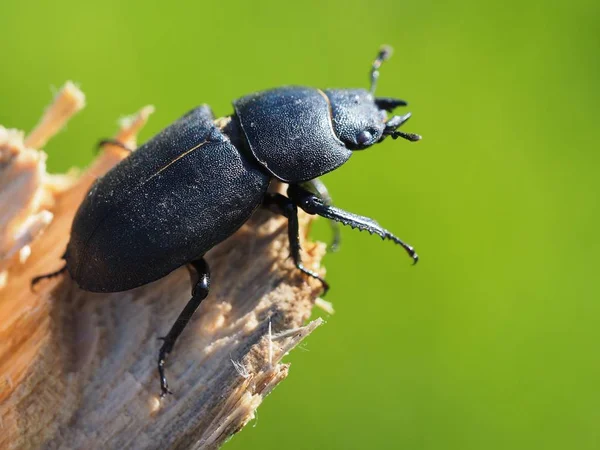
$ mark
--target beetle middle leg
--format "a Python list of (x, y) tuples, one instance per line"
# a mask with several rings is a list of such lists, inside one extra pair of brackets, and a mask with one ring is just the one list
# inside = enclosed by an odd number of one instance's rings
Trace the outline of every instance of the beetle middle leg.
[(176, 341), (201, 303), (207, 296), (209, 292), (210, 282), (210, 271), (208, 265), (202, 257), (201, 259), (191, 262), (188, 266), (192, 282), (192, 297), (181, 312), (167, 335), (163, 339), (163, 344), (159, 350), (158, 363), (158, 370), (160, 379), (161, 391), (161, 398), (167, 394), (172, 393), (168, 388), (168, 383), (165, 375), (164, 366), (167, 357), (172, 350)]
[(419, 258), (413, 247), (407, 244), (387, 230), (382, 227), (375, 220), (345, 211), (335, 207), (326, 205), (322, 199), (298, 185), (291, 184), (287, 192), (290, 199), (301, 208), (309, 214), (315, 214), (339, 222), (343, 225), (347, 225), (360, 230), (365, 230), (372, 234), (376, 234), (385, 240), (390, 240), (404, 248), (404, 249), (413, 260), (413, 264), (417, 263)]
[(283, 195), (276, 193), (275, 194), (267, 193), (263, 201), (263, 206), (274, 212), (285, 216), (288, 220), (288, 235), (290, 246), (290, 250), (292, 258), (297, 269), (321, 282), (323, 286), (323, 295), (325, 295), (329, 289), (328, 283), (316, 273), (304, 267), (302, 263), (300, 252), (299, 225), (297, 211), (297, 207), (293, 201)]

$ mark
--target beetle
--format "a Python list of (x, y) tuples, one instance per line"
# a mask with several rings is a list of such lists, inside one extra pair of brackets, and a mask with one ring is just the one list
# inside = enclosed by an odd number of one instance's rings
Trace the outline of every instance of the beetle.
[[(189, 112), (148, 141), (93, 184), (75, 215), (62, 269), (33, 279), (32, 284), (67, 272), (83, 290), (106, 293), (129, 290), (154, 281), (183, 266), (189, 267), (192, 283), (191, 298), (163, 340), (158, 357), (161, 397), (170, 392), (165, 374), (165, 362), (179, 336), (202, 301), (210, 291), (210, 271), (204, 256), (206, 252), (238, 230), (260, 206), (287, 217), (290, 249), (295, 267), (308, 276), (320, 280), (326, 293), (328, 285), (320, 276), (302, 265), (299, 238), (298, 207), (308, 213), (378, 235), (403, 247), (416, 264), (418, 257), (414, 249), (373, 220), (334, 207), (325, 187), (318, 177), (343, 165), (355, 151), (363, 150), (390, 137), (418, 141), (420, 136), (397, 129), (410, 118), (410, 114), (386, 116), (396, 108), (408, 104), (401, 99), (374, 96), (381, 64), (391, 56), (391, 47), (382, 47), (374, 61), (370, 73), (370, 89), (319, 89), (307, 87), (289, 86), (251, 94), (233, 101), (234, 113), (216, 120), (209, 106), (203, 105)], [(287, 196), (269, 192), (268, 187), (273, 179), (288, 184)]]

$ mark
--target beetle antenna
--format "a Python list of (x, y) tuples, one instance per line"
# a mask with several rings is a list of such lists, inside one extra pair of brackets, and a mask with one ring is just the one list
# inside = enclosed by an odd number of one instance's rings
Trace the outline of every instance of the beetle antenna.
[(393, 52), (392, 47), (385, 45), (380, 49), (378, 54), (372, 65), (371, 74), (371, 80), (370, 93), (373, 94), (375, 93), (377, 81), (379, 77), (379, 69), (382, 63), (386, 60), (390, 58)]

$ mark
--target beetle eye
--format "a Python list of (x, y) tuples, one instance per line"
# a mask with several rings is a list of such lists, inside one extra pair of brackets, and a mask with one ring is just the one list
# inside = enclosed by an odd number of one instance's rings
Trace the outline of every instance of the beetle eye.
[(372, 139), (372, 135), (369, 131), (365, 130), (364, 130), (357, 135), (357, 143), (362, 146), (368, 144)]

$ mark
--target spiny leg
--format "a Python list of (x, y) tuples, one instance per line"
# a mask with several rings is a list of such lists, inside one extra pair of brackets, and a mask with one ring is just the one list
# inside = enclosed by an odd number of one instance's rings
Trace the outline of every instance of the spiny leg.
[[(333, 206), (333, 201), (324, 183), (320, 179), (316, 178), (303, 183), (300, 185), (322, 199), (325, 205)], [(339, 250), (341, 239), (341, 235), (339, 223), (333, 220), (328, 220), (332, 231), (333, 237), (332, 241), (329, 247), (330, 251), (335, 252)]]
[(267, 193), (263, 201), (263, 206), (278, 214), (285, 216), (288, 220), (288, 233), (291, 255), (297, 269), (321, 282), (323, 286), (323, 297), (329, 289), (328, 283), (316, 273), (304, 267), (302, 263), (300, 252), (299, 225), (297, 213), (297, 206), (288, 198), (280, 194), (275, 194)]
[(34, 277), (31, 281), (31, 282), (30, 286), (31, 290), (35, 292), (35, 286), (41, 281), (45, 279), (50, 279), (58, 276), (61, 275), (67, 271), (67, 268), (66, 263), (62, 268), (56, 271), (46, 274)]
[(288, 189), (288, 196), (292, 201), (309, 214), (315, 214), (333, 220), (360, 230), (365, 230), (372, 234), (376, 234), (385, 240), (390, 240), (403, 247), (413, 260), (413, 264), (417, 263), (419, 258), (413, 247), (405, 243), (390, 232), (382, 227), (374, 220), (367, 217), (361, 216), (327, 205), (319, 198), (310, 192), (298, 185), (291, 184)]
[(161, 391), (161, 398), (165, 397), (165, 395), (172, 392), (168, 389), (168, 385), (164, 369), (166, 359), (172, 350), (175, 343), (182, 332), (201, 303), (208, 295), (210, 286), (210, 273), (208, 265), (205, 260), (202, 258), (192, 262), (188, 266), (192, 283), (192, 297), (181, 312), (167, 335), (163, 339), (163, 344), (159, 350), (158, 363), (158, 370), (160, 379)]

